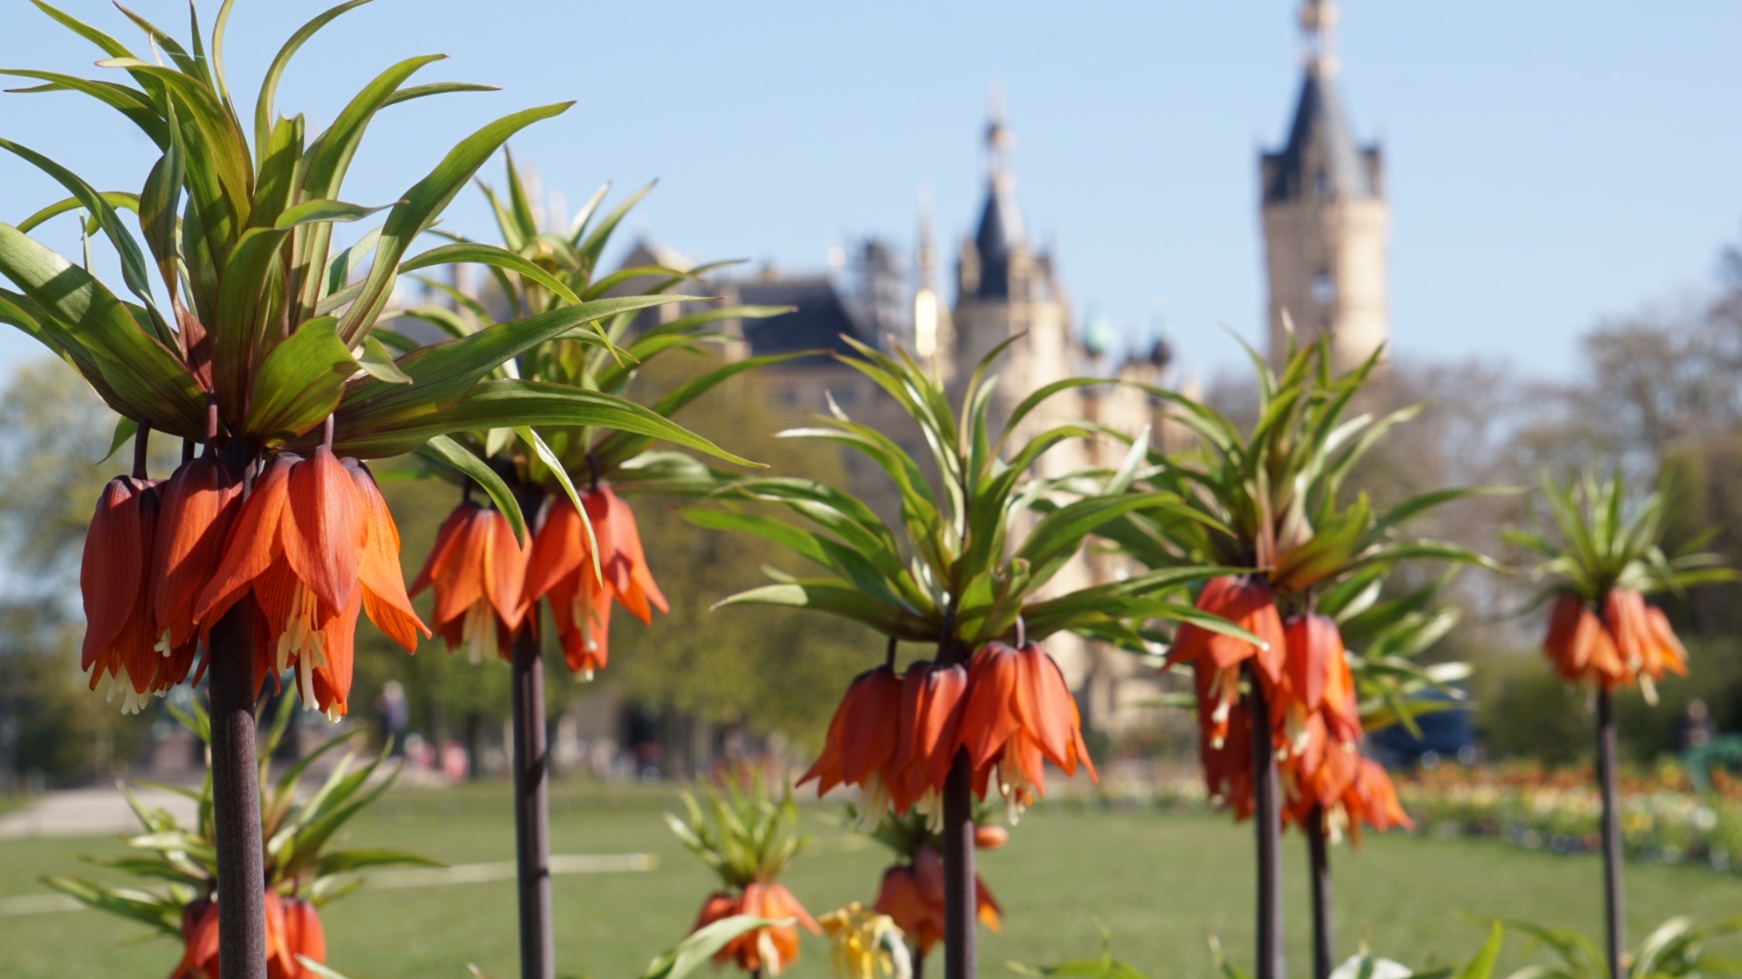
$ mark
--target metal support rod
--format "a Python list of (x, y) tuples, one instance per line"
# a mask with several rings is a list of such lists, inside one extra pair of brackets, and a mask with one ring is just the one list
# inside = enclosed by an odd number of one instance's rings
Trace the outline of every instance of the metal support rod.
[(251, 597), (235, 604), (213, 628), (208, 640), (210, 720), (219, 932), (220, 979), (266, 979), (263, 855), (256, 736), (253, 634), (255, 608)]
[(1328, 979), (1335, 965), (1334, 940), (1333, 894), (1328, 852), (1328, 829), (1323, 807), (1316, 807), (1309, 813), (1304, 827), (1308, 841), (1313, 938), (1313, 965), (1315, 979)]
[(554, 953), (548, 837), (548, 755), (546, 742), (541, 643), (531, 628), (524, 629), (514, 640), (512, 653), (513, 759), (521, 971), (522, 979), (554, 979)]
[(1279, 784), (1268, 704), (1257, 676), (1248, 668), (1248, 710), (1251, 734), (1255, 813), (1254, 817), (1257, 864), (1257, 942), (1256, 979), (1283, 979), (1286, 973), (1283, 937), (1280, 837), (1281, 833)]
[[(943, 788), (944, 929), (944, 951), (945, 979), (972, 979), (976, 975), (977, 897), (975, 885), (972, 768), (966, 748), (957, 750)], [(969, 652), (947, 629), (938, 646), (936, 662), (940, 665), (965, 665)], [(948, 620), (953, 627), (953, 614)]]
[(1597, 695), (1598, 771), (1602, 802), (1601, 830), (1604, 861), (1604, 891), (1607, 931), (1608, 972), (1611, 979), (1622, 979), (1625, 972), (1623, 961), (1625, 943), (1624, 898), (1622, 887), (1622, 855), (1616, 784), (1616, 738), (1610, 692), (1600, 686)]

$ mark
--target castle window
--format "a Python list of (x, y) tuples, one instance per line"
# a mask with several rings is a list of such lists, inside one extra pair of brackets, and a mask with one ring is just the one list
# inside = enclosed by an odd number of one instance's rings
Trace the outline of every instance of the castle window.
[(1327, 271), (1319, 271), (1314, 276), (1312, 282), (1312, 298), (1318, 305), (1328, 305), (1335, 299), (1335, 287), (1332, 278)]

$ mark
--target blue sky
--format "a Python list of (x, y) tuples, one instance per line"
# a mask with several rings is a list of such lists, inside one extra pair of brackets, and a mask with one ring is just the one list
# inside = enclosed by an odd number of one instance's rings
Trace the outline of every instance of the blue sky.
[[(1281, 141), (1299, 80), (1293, 3), (887, 3), (609, 4), (379, 0), (328, 27), (293, 65), (278, 102), (324, 125), (357, 87), (392, 59), (441, 50), (453, 56), (422, 77), (498, 83), (504, 92), (426, 100), (386, 111), (355, 164), (344, 197), (365, 205), (390, 202), (472, 127), (524, 105), (577, 98), (574, 110), (517, 138), (515, 151), (572, 203), (609, 178), (622, 189), (660, 178), (634, 225), (693, 257), (771, 260), (788, 269), (822, 268), (830, 246), (873, 233), (910, 247), (920, 189), (930, 189), (946, 256), (973, 222), (982, 192), (979, 142), (990, 84), (1000, 85), (1015, 137), (1019, 196), (1029, 230), (1052, 244), (1077, 308), (1098, 302), (1123, 330), (1141, 331), (1158, 308), (1187, 364), (1207, 373), (1240, 360), (1222, 326), (1257, 337), (1262, 305), (1254, 156)], [(1578, 336), (1603, 317), (1685, 300), (1710, 286), (1717, 248), (1742, 236), (1742, 130), (1734, 121), (1742, 79), (1742, 5), (1539, 1), (1431, 4), (1344, 0), (1339, 38), (1345, 95), (1359, 135), (1384, 141), (1392, 209), (1392, 348), (1403, 358), (1486, 356), (1550, 376), (1572, 370)], [(105, 188), (137, 190), (150, 163), (148, 143), (117, 115), (71, 95), (0, 95), (0, 134), (51, 154)], [(94, 51), (19, 0), (0, 0), (0, 64), (100, 74)], [(240, 0), (230, 26), (228, 71), (246, 103), (278, 42), (324, 3)], [(14, 221), (61, 194), (10, 156), (0, 160), (0, 220)], [(65, 8), (131, 43), (140, 36), (108, 3), (66, 0)], [(486, 213), (470, 192), (449, 211), (450, 228), (486, 235)], [(139, 0), (133, 9), (181, 34), (186, 6), (172, 0)], [(28, 339), (0, 336), (0, 361), (35, 354)], [(79, 141), (89, 132), (109, 139), (101, 151)], [(64, 227), (49, 242), (77, 252)]]

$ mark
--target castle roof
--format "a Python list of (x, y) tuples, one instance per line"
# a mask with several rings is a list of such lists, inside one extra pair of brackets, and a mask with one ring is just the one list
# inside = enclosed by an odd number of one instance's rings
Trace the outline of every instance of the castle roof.
[(989, 182), (986, 199), (974, 241), (980, 264), (980, 276), (976, 295), (981, 298), (1008, 298), (1010, 294), (1010, 256), (1023, 241), (1023, 228), (1011, 181), (1002, 174), (995, 174)]
[(780, 354), (812, 349), (852, 352), (842, 339), (843, 335), (868, 343), (875, 343), (850, 311), (835, 283), (826, 275), (741, 280), (734, 284), (738, 302), (747, 305), (793, 306), (796, 311), (764, 319), (747, 319), (742, 322), (743, 333), (754, 355)]
[(1303, 80), (1287, 142), (1279, 152), (1264, 154), (1263, 202), (1268, 204), (1308, 198), (1362, 198), (1376, 196), (1372, 159), (1377, 150), (1358, 146), (1354, 139), (1334, 72), (1316, 64), (1308, 67)]

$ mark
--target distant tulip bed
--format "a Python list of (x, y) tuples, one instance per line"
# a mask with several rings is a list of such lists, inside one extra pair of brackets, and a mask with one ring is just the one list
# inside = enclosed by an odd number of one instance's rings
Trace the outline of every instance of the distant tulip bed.
[[(1463, 837), (1498, 839), (1521, 847), (1560, 853), (1597, 852), (1600, 846), (1601, 801), (1588, 769), (1548, 770), (1534, 763), (1472, 768), (1446, 765), (1396, 778), (1397, 792), (1419, 835), (1442, 838)], [(1742, 874), (1742, 780), (1714, 773), (1712, 792), (1697, 793), (1683, 769), (1669, 763), (1656, 770), (1624, 775), (1620, 822), (1624, 849), (1629, 858), (1667, 864), (1707, 866), (1723, 872)], [(1182, 777), (1161, 782), (1152, 790), (1155, 803), (1163, 808), (1187, 810), (1211, 806), (1200, 778)], [(1130, 803), (1146, 793), (1134, 783), (1112, 783), (1107, 799)]]
[[(1596, 851), (1600, 844), (1601, 801), (1586, 770), (1547, 772), (1531, 765), (1487, 770), (1443, 767), (1399, 781), (1399, 794), (1421, 833), (1430, 835), (1496, 837), (1527, 848), (1566, 852)], [(1650, 774), (1624, 779), (1620, 817), (1623, 847), (1630, 858), (1673, 864), (1703, 864), (1722, 871), (1742, 873), (1742, 782), (1716, 778), (1713, 792), (1694, 794), (1683, 772), (1672, 766)]]

